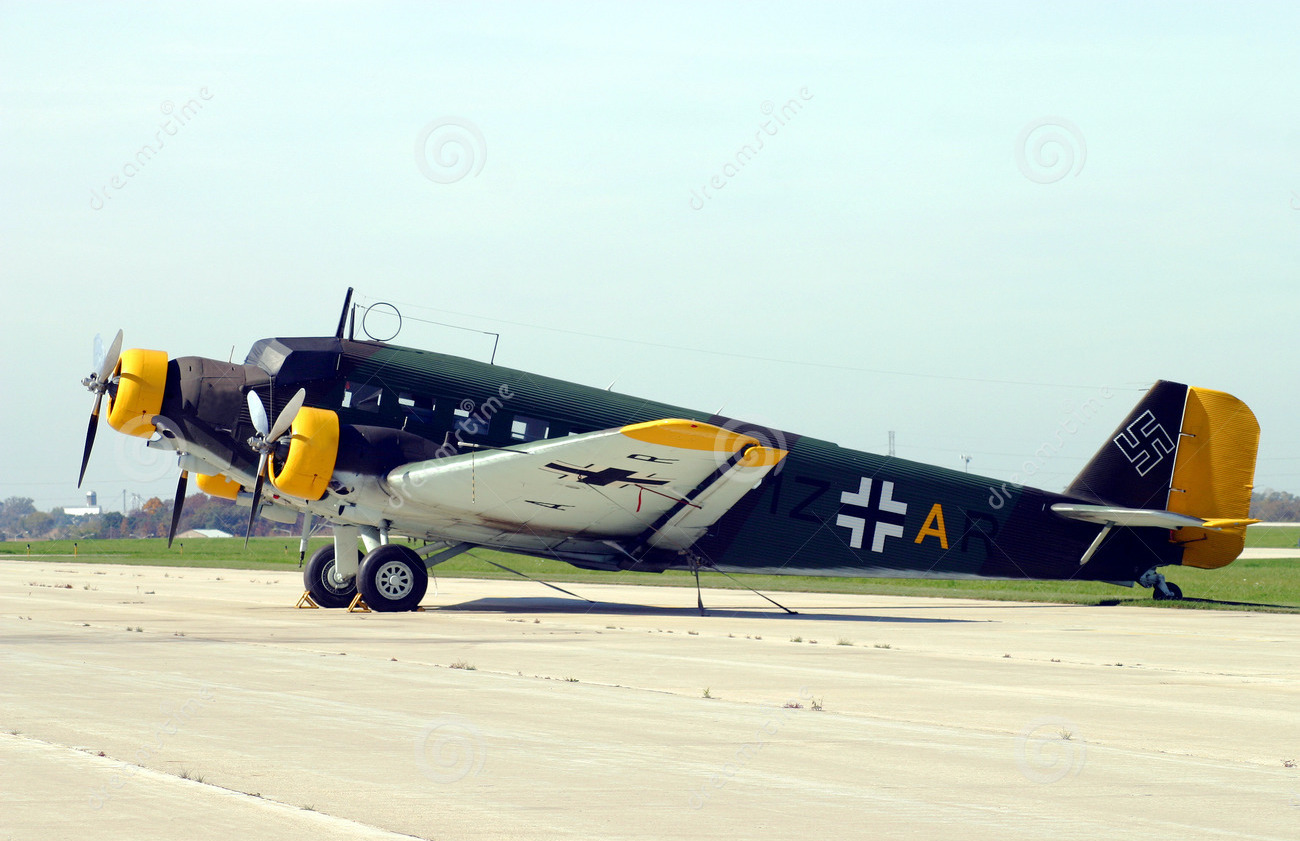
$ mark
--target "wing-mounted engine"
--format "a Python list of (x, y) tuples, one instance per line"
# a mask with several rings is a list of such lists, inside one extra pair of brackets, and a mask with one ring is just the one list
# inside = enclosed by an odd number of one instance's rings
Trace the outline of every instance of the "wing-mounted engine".
[(320, 500), (326, 493), (333, 475), (339, 452), (340, 436), (340, 423), (337, 413), (331, 410), (304, 406), (299, 410), (292, 424), (287, 454), (279, 466), (275, 457), (271, 457), (269, 478), (276, 489), (286, 495), (312, 501)]
[(210, 496), (231, 500), (237, 500), (242, 486), (238, 483), (223, 475), (212, 475), (200, 473), (196, 477), (196, 484), (201, 491)]

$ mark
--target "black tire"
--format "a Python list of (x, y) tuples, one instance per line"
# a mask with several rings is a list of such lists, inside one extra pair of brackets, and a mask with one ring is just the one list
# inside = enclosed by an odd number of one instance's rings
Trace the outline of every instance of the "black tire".
[(1165, 595), (1159, 587), (1153, 588), (1153, 600), (1183, 600), (1183, 594), (1180, 588), (1175, 584), (1171, 582), (1166, 582), (1165, 586), (1169, 589), (1170, 595)]
[(365, 602), (372, 610), (380, 612), (398, 612), (415, 610), (426, 593), (428, 584), (428, 573), (423, 560), (414, 550), (404, 545), (388, 544), (379, 547), (367, 554), (361, 564), (357, 579), (358, 588)]
[(347, 608), (357, 594), (357, 585), (355, 577), (342, 586), (334, 580), (335, 560), (335, 549), (331, 542), (313, 553), (304, 569), (304, 584), (314, 601), (322, 608)]

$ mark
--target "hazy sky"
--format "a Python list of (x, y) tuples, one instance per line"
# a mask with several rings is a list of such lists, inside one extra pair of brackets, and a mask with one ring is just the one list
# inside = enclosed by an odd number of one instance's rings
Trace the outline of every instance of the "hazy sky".
[[(498, 363), (729, 415), (883, 452), (894, 429), (900, 456), (988, 475), (1008, 480), (1090, 399), (1097, 408), (1027, 483), (1062, 488), (1154, 380), (1165, 378), (1232, 392), (1252, 406), (1263, 429), (1256, 486), (1300, 492), (1300, 296), (1296, 282), (1300, 256), (1300, 8), (1295, 4), (571, 4), (4, 4), (0, 5), (0, 262), (6, 295), (0, 497), (31, 496), (42, 509), (79, 503), (75, 479), (92, 398), (82, 387), (95, 334), (125, 329), (127, 345), (239, 360), (260, 336), (331, 334), (348, 285), (366, 302), (394, 301), (408, 320), (396, 342), (486, 358), (491, 339), (413, 319), (501, 332)], [(137, 442), (103, 428), (85, 484), (113, 508), (126, 492), (169, 497), (175, 460), (145, 458)]]

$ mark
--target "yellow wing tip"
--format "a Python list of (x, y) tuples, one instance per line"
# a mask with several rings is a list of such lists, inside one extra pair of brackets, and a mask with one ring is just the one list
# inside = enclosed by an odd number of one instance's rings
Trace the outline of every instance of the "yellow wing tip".
[(664, 419), (625, 426), (619, 431), (624, 435), (640, 442), (681, 449), (733, 453), (745, 447), (758, 444), (757, 439), (747, 436), (704, 422), (681, 419)]

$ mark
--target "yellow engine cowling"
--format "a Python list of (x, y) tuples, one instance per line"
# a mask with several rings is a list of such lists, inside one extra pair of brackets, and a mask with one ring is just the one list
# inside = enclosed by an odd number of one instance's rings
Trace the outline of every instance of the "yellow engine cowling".
[(273, 458), (269, 467), (271, 481), (274, 487), (285, 495), (310, 500), (318, 500), (324, 496), (332, 476), (338, 452), (340, 432), (339, 418), (335, 411), (304, 406), (297, 414), (292, 424), (289, 452), (283, 464), (277, 467)]
[(118, 380), (116, 394), (110, 397), (108, 421), (112, 427), (122, 433), (144, 438), (150, 437), (156, 431), (151, 419), (160, 413), (167, 379), (168, 360), (165, 351), (134, 349), (123, 350), (113, 374)]
[(235, 482), (224, 475), (213, 476), (199, 473), (196, 478), (197, 485), (202, 492), (210, 496), (232, 500), (236, 500), (242, 486), (237, 482)]

